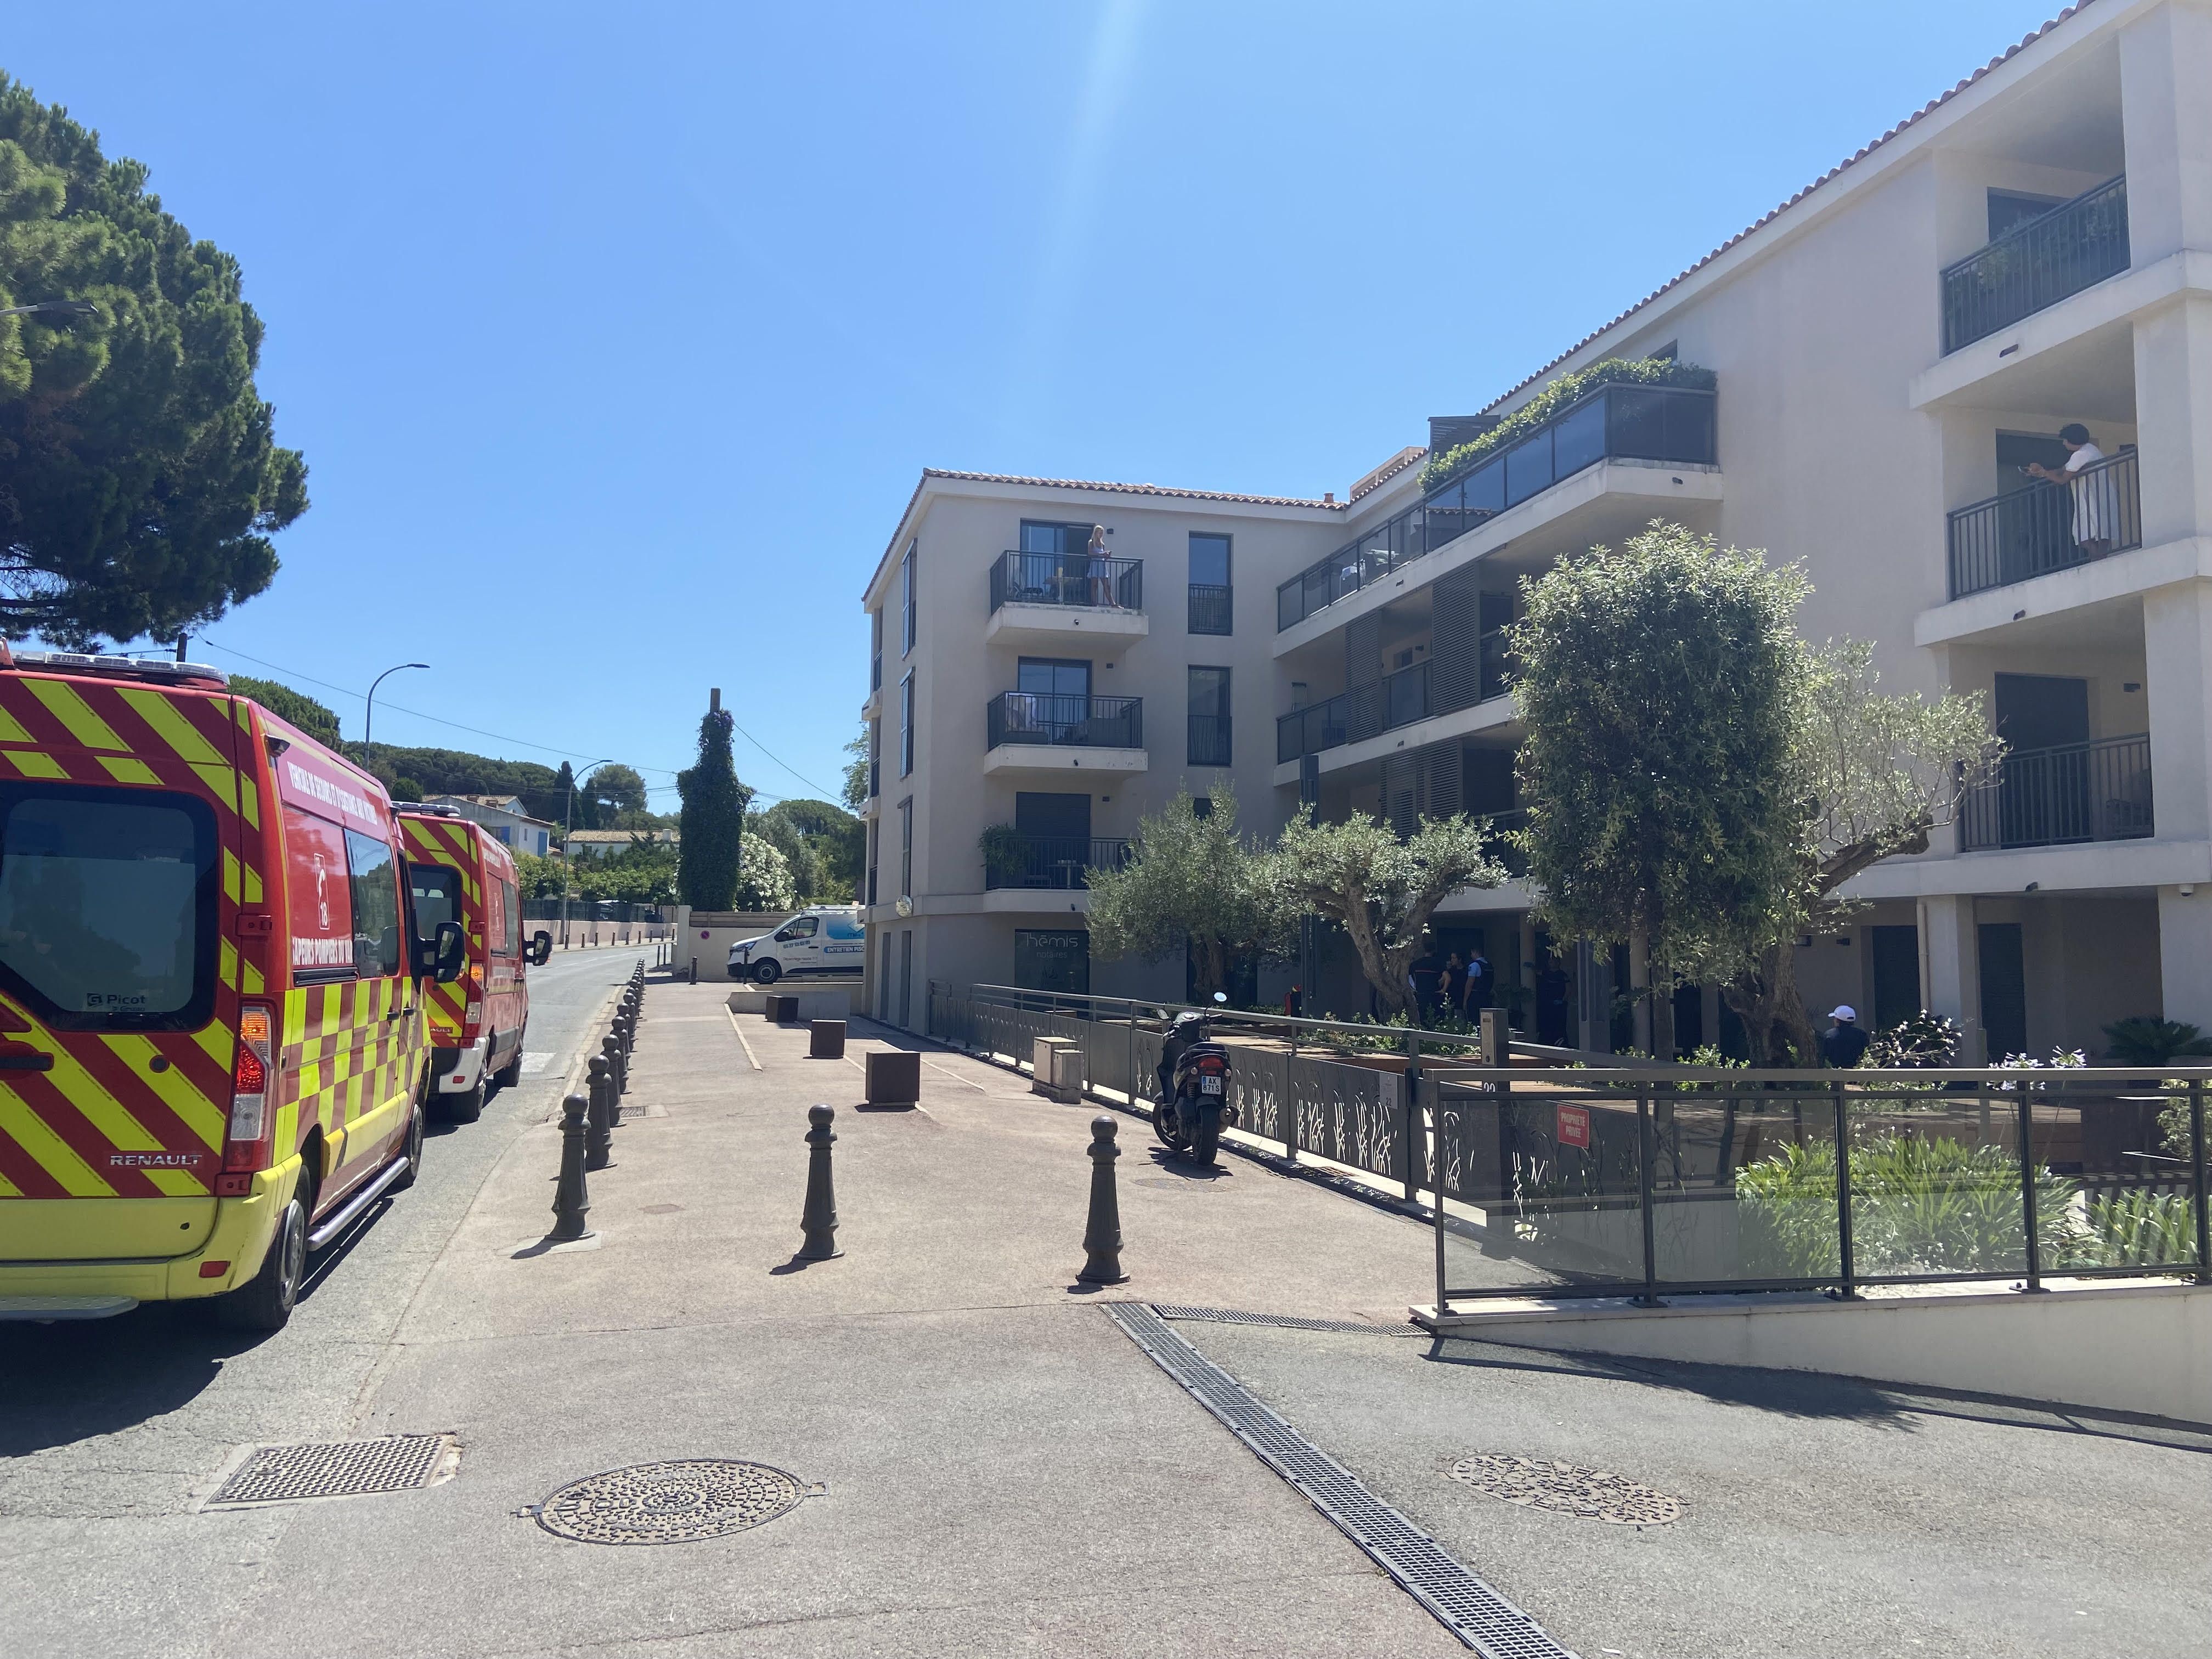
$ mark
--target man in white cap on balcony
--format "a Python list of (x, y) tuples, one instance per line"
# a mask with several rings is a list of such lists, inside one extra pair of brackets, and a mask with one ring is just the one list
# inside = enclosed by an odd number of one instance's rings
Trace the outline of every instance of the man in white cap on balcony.
[(1855, 1008), (1848, 1005), (1839, 1005), (1831, 1012), (1832, 1025), (1819, 1041), (1823, 1058), (1830, 1067), (1846, 1069), (1857, 1066), (1869, 1043), (1868, 1035), (1857, 1025)]

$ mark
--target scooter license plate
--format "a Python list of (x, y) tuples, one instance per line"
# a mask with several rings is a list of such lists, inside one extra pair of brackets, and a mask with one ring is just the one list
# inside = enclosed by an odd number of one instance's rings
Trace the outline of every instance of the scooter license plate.
[(1206, 1075), (1199, 1079), (1200, 1093), (1206, 1095), (1221, 1095), (1224, 1091), (1224, 1079), (1218, 1076)]

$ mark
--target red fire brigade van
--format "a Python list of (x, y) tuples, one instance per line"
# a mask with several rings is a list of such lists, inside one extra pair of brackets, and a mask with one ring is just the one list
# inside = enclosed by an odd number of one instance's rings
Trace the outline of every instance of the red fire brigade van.
[(515, 866), (508, 848), (488, 830), (453, 808), (401, 802), (398, 816), (405, 846), (416, 932), (426, 942), (447, 922), (459, 924), (465, 939), (465, 963), (457, 980), (430, 988), (428, 1002), (433, 1043), (432, 1097), (456, 1121), (472, 1122), (480, 1115), (490, 1084), (508, 1087), (520, 1081), (528, 1010), (526, 964), (543, 965), (550, 957), (552, 936), (544, 929), (525, 942)]
[(459, 975), (465, 943), (458, 924), (422, 945), (409, 926), (400, 833), (386, 793), (372, 777), (227, 686), (212, 667), (53, 653), (14, 653), (0, 645), (0, 1315), (39, 1318), (100, 1316), (147, 1300), (215, 1297), (225, 1322), (271, 1329), (288, 1319), (311, 1251), (335, 1237), (381, 1194), (410, 1185), (420, 1166), (429, 1041), (426, 983)]

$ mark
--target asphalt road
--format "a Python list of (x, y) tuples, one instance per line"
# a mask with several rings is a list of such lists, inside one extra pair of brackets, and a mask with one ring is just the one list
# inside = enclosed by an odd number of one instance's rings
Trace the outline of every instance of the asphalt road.
[(241, 1549), (239, 1534), (219, 1544), (188, 1522), (227, 1457), (242, 1443), (346, 1437), (390, 1360), (399, 1324), (500, 1156), (527, 1126), (545, 1121), (584, 1042), (603, 1034), (597, 1018), (642, 951), (607, 950), (560, 954), (531, 975), (532, 1012), (523, 1082), (494, 1095), (476, 1125), (432, 1124), (422, 1175), (412, 1189), (380, 1205), (310, 1264), (310, 1277), (289, 1327), (267, 1336), (218, 1329), (204, 1304), (148, 1305), (112, 1320), (78, 1324), (0, 1325), (0, 1652), (14, 1658), (90, 1653), (208, 1654), (217, 1610), (257, 1591), (259, 1568), (290, 1522), (286, 1509), (253, 1511), (262, 1547)]

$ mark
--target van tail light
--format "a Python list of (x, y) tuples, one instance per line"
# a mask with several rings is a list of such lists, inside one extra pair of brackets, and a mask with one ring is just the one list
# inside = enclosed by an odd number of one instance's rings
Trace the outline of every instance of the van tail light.
[[(272, 1102), (271, 1098), (274, 1011), (268, 1004), (248, 1002), (241, 1005), (223, 1167), (227, 1174), (248, 1173), (267, 1168), (271, 1161)], [(232, 1183), (225, 1182), (219, 1190), (226, 1191)]]
[(1225, 1059), (1218, 1055), (1206, 1055), (1200, 1058), (1196, 1063), (1196, 1070), (1202, 1075), (1225, 1076), (1228, 1069)]

